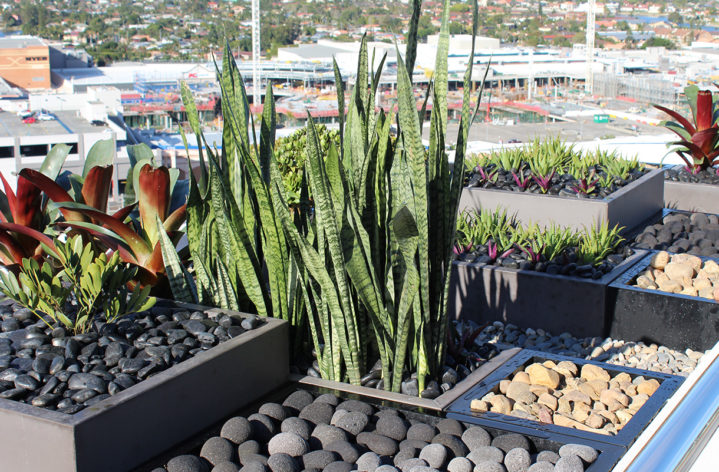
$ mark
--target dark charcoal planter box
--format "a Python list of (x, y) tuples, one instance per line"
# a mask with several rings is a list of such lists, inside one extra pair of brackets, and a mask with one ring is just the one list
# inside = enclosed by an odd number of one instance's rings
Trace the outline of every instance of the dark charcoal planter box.
[[(218, 421), (240, 407), (287, 382), (289, 361), (288, 348), (288, 325), (285, 321), (268, 318), (261, 326), (203, 352), (73, 415), (52, 411), (0, 398), (0, 454), (3, 470), (17, 472), (32, 472), (43, 471), (64, 472), (127, 471)], [(181, 307), (241, 316), (240, 313), (182, 304), (176, 304)]]
[[(447, 416), (473, 424), (477, 419), (494, 421), (516, 425), (546, 433), (559, 433), (572, 437), (613, 444), (627, 449), (650, 422), (668, 399), (677, 389), (685, 379), (676, 376), (558, 355), (529, 350), (523, 350), (504, 365), (482, 381), (455, 402), (449, 407)], [(556, 362), (571, 361), (580, 368), (585, 364), (592, 364), (602, 367), (613, 376), (624, 371), (633, 378), (643, 376), (647, 379), (656, 379), (661, 385), (624, 427), (615, 435), (607, 435), (544, 423), (491, 412), (473, 412), (470, 407), (471, 401), (482, 397), (492, 391), (498, 391), (500, 381), (509, 377), (533, 363), (541, 363), (547, 360)]]
[(609, 298), (612, 311), (610, 315), (610, 336), (620, 339), (642, 341), (648, 344), (655, 343), (679, 350), (691, 349), (702, 351), (712, 348), (719, 340), (719, 305), (714, 300), (674, 293), (638, 288), (630, 284), (649, 266), (652, 255), (658, 251), (653, 251), (612, 283), (609, 289)]
[(577, 337), (605, 336), (609, 330), (607, 297), (608, 285), (645, 255), (647, 251), (635, 250), (635, 254), (628, 258), (611, 272), (596, 280), (564, 275), (553, 275), (541, 272), (506, 268), (489, 265), (461, 262), (455, 262), (451, 277), (448, 309), (451, 316), (461, 319), (471, 320), (481, 324), (487, 322), (500, 321), (514, 324), (523, 328), (542, 328), (556, 334), (566, 331)]
[(453, 402), (477, 383), (501, 366), (519, 352), (520, 348), (510, 348), (502, 351), (496, 356), (475, 370), (467, 377), (456, 384), (453, 388), (434, 399), (415, 397), (403, 394), (365, 387), (308, 376), (290, 375), (291, 380), (295, 381), (302, 385), (317, 387), (343, 392), (395, 403), (401, 405), (416, 407), (431, 411), (443, 411)]
[(664, 203), (665, 207), (674, 209), (717, 214), (719, 213), (719, 185), (664, 180)]
[(459, 207), (460, 211), (486, 209), (494, 210), (499, 207), (507, 210), (508, 214), (516, 214), (517, 220), (525, 224), (531, 223), (546, 225), (552, 222), (564, 227), (579, 229), (592, 226), (597, 223), (608, 222), (610, 226), (618, 225), (631, 229), (663, 208), (664, 196), (664, 169), (655, 169), (604, 199), (572, 198), (530, 193), (478, 188), (463, 188)]

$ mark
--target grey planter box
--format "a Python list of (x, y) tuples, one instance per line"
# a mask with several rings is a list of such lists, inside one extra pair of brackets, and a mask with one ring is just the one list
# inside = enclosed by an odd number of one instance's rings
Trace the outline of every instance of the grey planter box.
[[(656, 251), (652, 251), (632, 268), (623, 274), (610, 285), (610, 296), (612, 310), (610, 317), (611, 322), (609, 335), (615, 338), (636, 341), (642, 341), (648, 344), (654, 343), (682, 351), (688, 348), (699, 351), (711, 349), (719, 340), (719, 304), (713, 300), (693, 296), (639, 288), (631, 285), (636, 277), (642, 273), (649, 266), (651, 258)], [(703, 261), (709, 259), (702, 256)]]
[(402, 405), (415, 407), (433, 411), (444, 411), (449, 405), (483, 379), (504, 364), (521, 350), (518, 348), (510, 348), (502, 351), (496, 356), (475, 370), (467, 377), (458, 383), (451, 389), (435, 399), (430, 399), (415, 397), (403, 394), (365, 387), (308, 376), (303, 376), (294, 374), (290, 375), (291, 380), (303, 385), (318, 387), (363, 396)]
[(664, 204), (666, 208), (708, 213), (719, 214), (719, 186), (709, 184), (682, 182), (665, 180), (664, 185)]
[[(2, 470), (17, 472), (36, 472), (45, 470), (54, 472), (127, 471), (208, 427), (245, 405), (285, 383), (289, 374), (288, 325), (285, 321), (268, 318), (262, 326), (220, 344), (73, 415), (69, 415), (0, 398), (0, 453)], [(179, 305), (189, 308), (200, 308), (206, 311), (220, 311), (191, 305)], [(241, 314), (222, 310), (237, 317)]]
[(607, 297), (608, 285), (645, 255), (647, 251), (635, 250), (635, 254), (628, 258), (611, 272), (596, 280), (564, 275), (554, 275), (533, 271), (527, 271), (474, 263), (454, 262), (451, 278), (448, 311), (458, 319), (466, 319), (480, 323), (498, 321), (514, 324), (522, 328), (542, 328), (556, 334), (566, 331), (577, 337), (605, 336), (609, 331)]
[(613, 193), (605, 199), (572, 198), (530, 193), (477, 188), (463, 188), (459, 206), (460, 211), (486, 209), (494, 210), (499, 207), (507, 210), (507, 213), (516, 215), (517, 220), (526, 224), (530, 222), (545, 225), (553, 222), (561, 226), (579, 229), (607, 221), (610, 226), (618, 225), (631, 229), (662, 209), (664, 200), (664, 182), (663, 169), (656, 169), (649, 172), (639, 179)]

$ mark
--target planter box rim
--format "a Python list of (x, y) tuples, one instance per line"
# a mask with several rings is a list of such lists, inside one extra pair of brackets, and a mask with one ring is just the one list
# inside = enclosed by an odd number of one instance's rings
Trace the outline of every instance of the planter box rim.
[(308, 385), (325, 388), (396, 403), (438, 411), (445, 411), (449, 405), (479, 382), (501, 367), (522, 350), (516, 347), (511, 347), (503, 350), (496, 356), (475, 370), (468, 376), (456, 384), (453, 388), (434, 399), (415, 397), (396, 392), (392, 392), (361, 386), (357, 386), (347, 383), (328, 380), (314, 377), (291, 374), (290, 379), (302, 385)]

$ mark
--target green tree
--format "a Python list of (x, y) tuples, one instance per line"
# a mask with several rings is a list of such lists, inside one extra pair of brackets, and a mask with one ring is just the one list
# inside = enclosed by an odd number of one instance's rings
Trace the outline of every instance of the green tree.
[(438, 28), (432, 25), (430, 16), (423, 15), (419, 17), (417, 33), (418, 39), (424, 41), (429, 35), (434, 34), (438, 31)]
[(645, 49), (648, 47), (664, 47), (667, 49), (677, 49), (676, 44), (672, 41), (668, 39), (664, 38), (655, 37), (651, 37), (642, 44), (641, 49)]

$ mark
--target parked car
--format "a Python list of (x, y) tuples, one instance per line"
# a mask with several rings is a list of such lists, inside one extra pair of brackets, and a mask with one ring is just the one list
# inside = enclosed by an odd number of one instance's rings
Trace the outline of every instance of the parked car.
[(100, 120), (93, 120), (89, 122), (91, 123), (90, 124), (94, 126), (106, 126), (106, 124), (104, 121)]
[(33, 116), (29, 116), (25, 118), (23, 118), (22, 122), (26, 124), (31, 124), (36, 123), (37, 119)]
[(48, 112), (42, 112), (36, 115), (36, 119), (42, 121), (50, 121), (55, 120), (55, 116), (52, 114)]
[(17, 114), (21, 119), (25, 119), (34, 115), (34, 112), (33, 112), (29, 110), (22, 110), (17, 113)]

